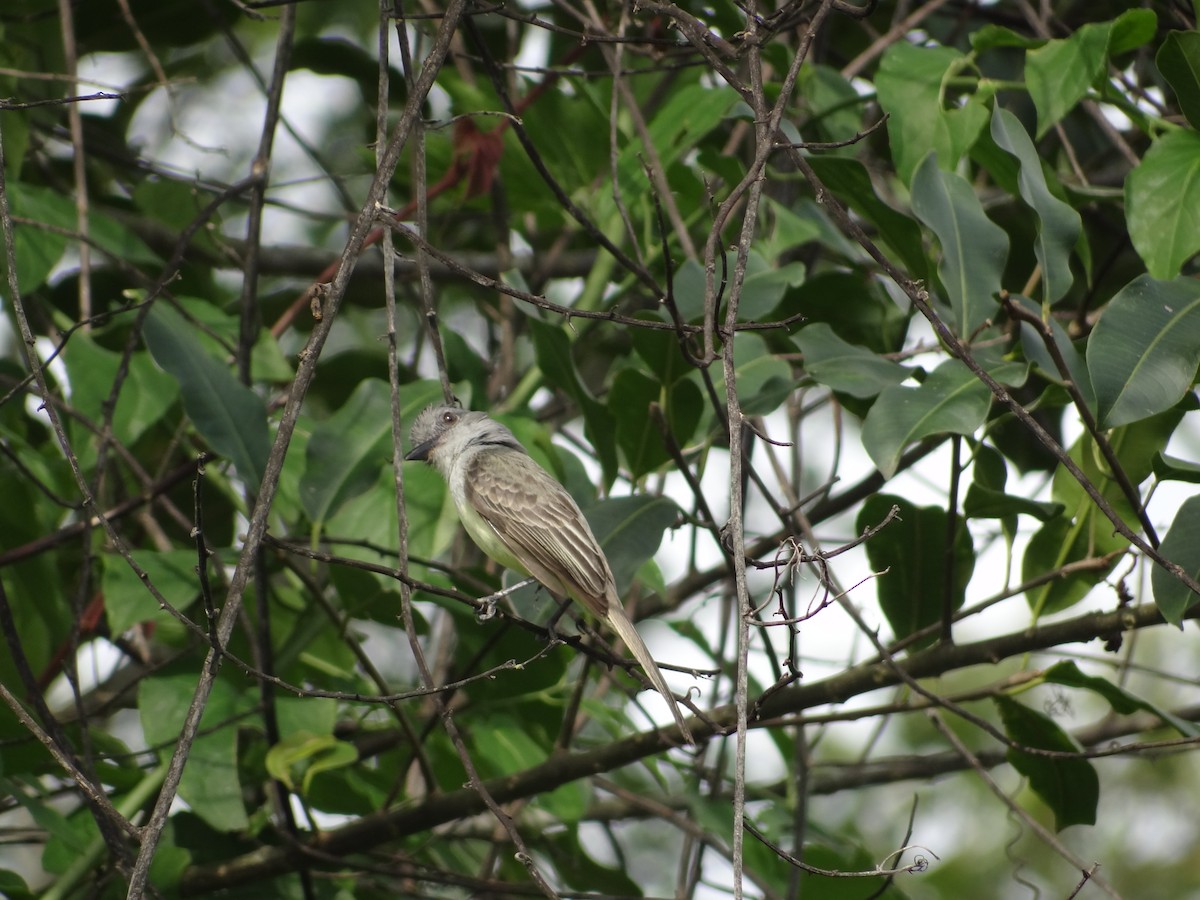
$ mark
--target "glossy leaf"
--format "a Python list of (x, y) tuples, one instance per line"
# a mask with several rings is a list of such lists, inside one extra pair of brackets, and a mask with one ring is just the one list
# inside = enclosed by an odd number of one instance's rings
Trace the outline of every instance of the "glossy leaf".
[[(1194, 578), (1200, 578), (1200, 497), (1193, 496), (1184, 501), (1162, 543), (1160, 550), (1164, 557), (1179, 565)], [(1165, 619), (1176, 626), (1181, 626), (1185, 614), (1199, 602), (1200, 598), (1169, 572), (1156, 564), (1151, 571), (1151, 583), (1155, 602)]]
[(1098, 405), (1101, 426), (1113, 427), (1141, 420), (1173, 407), (1193, 384), (1200, 361), (1200, 283), (1188, 278), (1164, 283), (1144, 275), (1122, 289), (1110, 302), (1088, 342), (1087, 362)]
[[(1054, 814), (1057, 831), (1076, 824), (1095, 825), (1099, 794), (1099, 779), (1091, 763), (1085, 759), (1053, 758), (1034, 754), (1010, 747), (1006, 756), (1011, 765), (1029, 780), (1030, 787)], [(1063, 752), (1078, 752), (1079, 746), (1050, 718), (1003, 695), (996, 695), (994, 702), (1000, 713), (1007, 736), (1015, 742), (1026, 747)]]
[[(945, 607), (948, 527), (948, 516), (943, 508), (932, 506), (919, 507), (905, 498), (888, 494), (875, 494), (864, 504), (856, 520), (856, 528), (859, 533), (879, 525), (894, 506), (899, 507), (899, 515), (866, 542), (866, 551), (872, 570), (881, 574), (875, 579), (880, 605), (896, 638), (900, 639), (940, 621)], [(954, 573), (949, 606), (956, 610), (962, 606), (975, 563), (973, 544), (969, 533), (960, 519), (955, 535), (953, 551)]]
[(1003, 230), (986, 216), (979, 199), (968, 183), (956, 174), (943, 171), (931, 154), (923, 160), (913, 176), (912, 199), (914, 213), (938, 238), (942, 253), (938, 273), (954, 312), (954, 327), (960, 337), (970, 337), (996, 310), (995, 294), (1002, 289), (1002, 278), (1009, 247), (1008, 237)]
[(1058, 198), (1049, 189), (1037, 150), (1015, 115), (997, 105), (992, 115), (991, 134), (997, 144), (1020, 161), (1018, 183), (1021, 196), (1038, 216), (1038, 228), (1035, 252), (1042, 269), (1043, 296), (1048, 303), (1053, 303), (1062, 297), (1071, 286), (1070, 255), (1080, 235), (1081, 221), (1079, 214), (1068, 204)]
[(1178, 275), (1183, 264), (1200, 250), (1200, 133), (1184, 130), (1167, 132), (1155, 141), (1140, 163), (1126, 178), (1125, 193), (1129, 234), (1150, 275), (1158, 279), (1169, 279)]
[(258, 487), (271, 446), (265, 407), (259, 396), (238, 381), (227, 366), (208, 354), (197, 341), (191, 328), (177, 312), (159, 303), (146, 319), (144, 337), (155, 362), (179, 382), (185, 409), (200, 434), (213, 450), (233, 463), (239, 475), (252, 489)]

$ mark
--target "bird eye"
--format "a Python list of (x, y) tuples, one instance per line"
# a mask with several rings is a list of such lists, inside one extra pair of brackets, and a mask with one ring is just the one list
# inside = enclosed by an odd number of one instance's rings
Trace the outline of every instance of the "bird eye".
[(451, 424), (457, 420), (457, 414), (452, 412), (445, 412), (442, 417), (442, 421), (447, 424)]

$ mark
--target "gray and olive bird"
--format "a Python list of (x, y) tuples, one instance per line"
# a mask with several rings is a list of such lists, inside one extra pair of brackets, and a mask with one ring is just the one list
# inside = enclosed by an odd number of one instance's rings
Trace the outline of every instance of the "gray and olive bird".
[(487, 555), (504, 566), (536, 579), (561, 601), (570, 596), (598, 618), (606, 620), (642, 666), (655, 688), (668, 700), (675, 721), (685, 741), (694, 741), (666, 682), (619, 599), (610, 566), (581, 511), (566, 489), (531, 457), (509, 429), (483, 413), (446, 406), (430, 406), (417, 417), (411, 431), (412, 448), (405, 459), (428, 461), (444, 476), (463, 524), (471, 538)]

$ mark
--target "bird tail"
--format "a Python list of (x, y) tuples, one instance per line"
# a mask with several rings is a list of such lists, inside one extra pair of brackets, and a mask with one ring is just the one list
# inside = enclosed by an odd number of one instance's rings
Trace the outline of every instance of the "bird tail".
[(618, 599), (610, 596), (607, 606), (607, 621), (637, 660), (658, 692), (665, 698), (670, 706), (675, 722), (686, 742), (694, 745), (694, 739), (684, 720), (679, 707), (661, 672), (631, 620), (624, 611)]

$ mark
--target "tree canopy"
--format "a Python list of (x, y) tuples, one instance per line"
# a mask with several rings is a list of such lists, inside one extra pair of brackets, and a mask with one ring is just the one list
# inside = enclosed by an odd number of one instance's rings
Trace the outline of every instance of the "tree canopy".
[[(1180, 897), (1197, 889), (1195, 616), (1200, 585), (1200, 449), (1195, 388), (1200, 355), (1200, 3), (827, 0), (516, 4), (6, 0), (0, 14), (0, 601), (0, 894), (11, 897), (983, 897)], [(466, 538), (438, 472), (404, 458), (413, 417), (434, 401), (490, 411), (573, 493), (606, 551), (625, 605), (689, 709), (696, 746), (685, 745), (640, 670), (608, 630), (573, 606), (552, 629), (553, 598), (488, 561)]]

